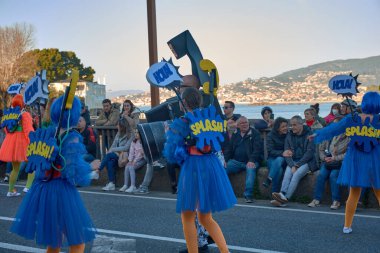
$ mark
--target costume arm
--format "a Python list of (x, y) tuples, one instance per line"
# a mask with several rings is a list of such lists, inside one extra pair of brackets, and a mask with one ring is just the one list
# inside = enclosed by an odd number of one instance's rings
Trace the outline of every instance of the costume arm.
[(340, 121), (336, 123), (332, 123), (326, 127), (318, 130), (315, 132), (316, 136), (315, 135), (314, 142), (316, 143), (320, 143), (325, 140), (329, 140), (336, 136), (345, 132), (347, 124), (348, 125), (352, 120), (352, 115), (348, 115)]
[(173, 163), (182, 164), (186, 158), (187, 154), (185, 148), (185, 139), (189, 134), (189, 127), (187, 123), (181, 119), (175, 119), (171, 125), (169, 129), (166, 134), (167, 139), (164, 147), (163, 154), (166, 159), (169, 163)]

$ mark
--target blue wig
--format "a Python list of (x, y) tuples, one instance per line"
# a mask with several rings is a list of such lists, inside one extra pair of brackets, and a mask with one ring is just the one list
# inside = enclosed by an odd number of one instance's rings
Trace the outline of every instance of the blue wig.
[(379, 114), (380, 112), (380, 95), (376, 92), (367, 92), (363, 97), (361, 106), (362, 108), (362, 112), (368, 114)]
[[(69, 123), (69, 127), (76, 127), (79, 121), (81, 110), (81, 103), (79, 99), (75, 96), (73, 102), (72, 109), (69, 110), (65, 110), (63, 115), (62, 122), (62, 128), (67, 128)], [(59, 118), (62, 105), (63, 101), (63, 96), (60, 96), (59, 98), (54, 101), (51, 107), (50, 115), (51, 117), (52, 123), (56, 126), (58, 126)], [(69, 122), (68, 121), (69, 118)]]

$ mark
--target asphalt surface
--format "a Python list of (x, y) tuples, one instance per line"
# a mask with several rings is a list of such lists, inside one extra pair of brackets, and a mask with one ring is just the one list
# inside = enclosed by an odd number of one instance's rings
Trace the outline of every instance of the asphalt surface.
[[(214, 214), (214, 217), (222, 228), (231, 252), (261, 252), (265, 253), (290, 252), (380, 252), (380, 211), (376, 209), (359, 209), (355, 218), (353, 226), (353, 233), (348, 235), (342, 233), (344, 218), (344, 208), (337, 211), (330, 210), (328, 204), (312, 209), (303, 204), (291, 203), (285, 208), (277, 208), (270, 206), (269, 201), (256, 201), (252, 204), (246, 204), (239, 198), (239, 204), (228, 211)], [(169, 193), (155, 192), (145, 195), (129, 195), (115, 191), (111, 192), (102, 192), (100, 187), (91, 187), (87, 188), (78, 188), (86, 206), (93, 219), (101, 237), (114, 237), (122, 239), (135, 239), (135, 252), (158, 252), (173, 253), (185, 247), (181, 224), (180, 215), (175, 212), (176, 196)], [(13, 218), (23, 197), (11, 198), (6, 198), (7, 184), (0, 184), (0, 252), (41, 252), (33, 241), (28, 241), (8, 232)], [(209, 252), (219, 252), (215, 247), (211, 247)]]

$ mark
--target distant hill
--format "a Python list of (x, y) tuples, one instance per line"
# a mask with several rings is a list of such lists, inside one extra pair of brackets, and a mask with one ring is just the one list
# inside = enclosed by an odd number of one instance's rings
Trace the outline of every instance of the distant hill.
[(115, 91), (106, 91), (106, 97), (111, 99), (122, 96), (133, 95), (139, 94), (145, 92), (142, 90), (117, 90)]
[[(359, 74), (359, 79), (364, 85), (376, 84), (380, 84), (380, 55), (371, 57), (360, 59), (336, 60), (317, 64), (302, 68), (285, 72), (279, 75), (274, 77), (275, 80), (283, 83), (287, 83), (295, 81), (302, 81), (308, 76), (313, 75), (318, 72), (352, 72), (353, 76)], [(360, 76), (371, 76), (370, 80), (364, 79), (365, 80), (360, 80)]]

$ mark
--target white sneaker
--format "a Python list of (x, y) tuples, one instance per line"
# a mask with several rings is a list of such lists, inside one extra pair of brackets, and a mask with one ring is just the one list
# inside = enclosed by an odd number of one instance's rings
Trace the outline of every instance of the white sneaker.
[(26, 193), (29, 191), (29, 188), (25, 187), (24, 186), (23, 192)]
[(124, 186), (120, 188), (119, 191), (122, 192), (126, 191), (128, 187), (126, 186), (128, 185), (122, 185)]
[(104, 191), (108, 191), (115, 190), (115, 184), (113, 182), (109, 182), (106, 186), (102, 188)]
[(344, 227), (343, 230), (344, 235), (345, 234), (349, 234), (352, 233), (352, 228), (350, 227)]
[(135, 186), (131, 186), (124, 192), (130, 193), (134, 192), (137, 188)]
[(7, 197), (15, 197), (20, 196), (20, 193), (19, 193), (15, 191), (13, 192), (9, 192), (7, 193)]
[(308, 207), (312, 207), (313, 208), (319, 206), (320, 206), (320, 201), (315, 199), (313, 199), (312, 202), (311, 201), (308, 205)]
[(93, 170), (90, 174), (90, 178), (96, 180), (100, 179), (99, 178), (99, 173), (98, 172), (94, 170), (94, 172)]

